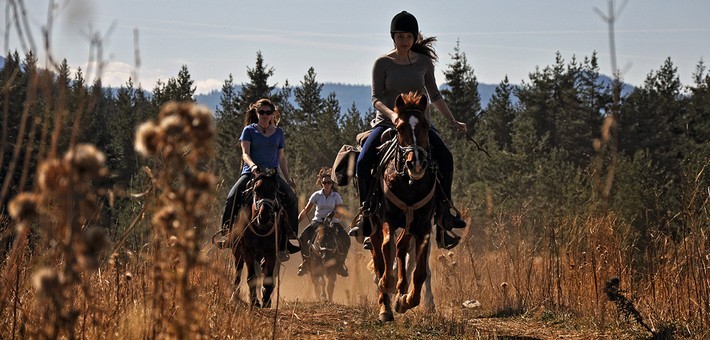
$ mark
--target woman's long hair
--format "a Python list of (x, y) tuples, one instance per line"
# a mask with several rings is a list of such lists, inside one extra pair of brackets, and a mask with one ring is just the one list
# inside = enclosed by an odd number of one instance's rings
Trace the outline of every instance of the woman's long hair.
[(434, 61), (438, 61), (438, 56), (433, 46), (437, 39), (436, 37), (432, 37), (424, 38), (420, 32), (417, 38), (411, 49), (413, 51), (427, 56)]
[(260, 107), (265, 105), (270, 107), (273, 112), (270, 124), (277, 125), (280, 121), (280, 112), (270, 99), (266, 98), (262, 98), (251, 104), (245, 114), (244, 123), (244, 127), (258, 122), (258, 118), (257, 111)]
[(322, 167), (318, 172), (318, 173), (315, 184), (316, 188), (321, 188), (322, 186), (321, 182), (323, 178), (330, 178), (333, 182), (332, 186), (332, 190), (333, 192), (337, 192), (337, 184), (332, 178), (332, 171), (331, 167)]

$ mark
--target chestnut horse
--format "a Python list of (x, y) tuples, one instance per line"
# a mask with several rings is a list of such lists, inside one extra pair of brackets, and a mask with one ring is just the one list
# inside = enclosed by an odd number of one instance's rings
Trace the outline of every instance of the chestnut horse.
[(316, 225), (313, 240), (309, 241), (307, 246), (310, 247), (310, 255), (305, 259), (309, 261), (308, 266), (314, 286), (316, 297), (324, 301), (332, 302), (335, 283), (337, 276), (337, 268), (340, 264), (338, 260), (338, 253), (344, 251), (341, 247), (337, 240), (337, 234), (336, 227), (331, 224), (333, 213), (331, 213), (321, 222)]
[[(235, 258), (236, 272), (235, 286), (239, 286), (243, 265), (247, 266), (247, 281), (249, 288), (250, 306), (269, 308), (271, 304), (271, 297), (275, 284), (274, 276), (278, 276), (277, 253), (279, 238), (284, 236), (279, 227), (285, 224), (285, 217), (286, 213), (282, 206), (280, 196), (278, 192), (277, 174), (275, 169), (265, 169), (249, 182), (249, 186), (251, 193), (251, 205), (241, 207), (239, 217), (230, 231), (228, 237), (228, 242)], [(258, 287), (261, 286), (261, 303), (257, 294)], [(260, 279), (256, 274), (261, 274)]]
[[(379, 293), (379, 319), (383, 322), (393, 321), (394, 317), (390, 305), (390, 293), (397, 293), (395, 300), (395, 310), (402, 314), (420, 303), (422, 286), (428, 276), (427, 269), (430, 233), (435, 205), (434, 199), (437, 183), (435, 170), (432, 164), (428, 136), (430, 124), (424, 113), (429, 99), (425, 96), (414, 93), (399, 95), (396, 100), (395, 111), (398, 115), (395, 125), (396, 137), (384, 143), (381, 150), (384, 151), (384, 168), (376, 175), (375, 180), (381, 182), (383, 195), (379, 203), (380, 207), (372, 218), (374, 232), (371, 236), (373, 247), (372, 253)], [(411, 288), (409, 284), (405, 262), (412, 238), (414, 242), (415, 264)], [(392, 247), (396, 236), (397, 277), (396, 288), (392, 273), (393, 269)], [(399, 228), (404, 229), (398, 236), (395, 231)]]

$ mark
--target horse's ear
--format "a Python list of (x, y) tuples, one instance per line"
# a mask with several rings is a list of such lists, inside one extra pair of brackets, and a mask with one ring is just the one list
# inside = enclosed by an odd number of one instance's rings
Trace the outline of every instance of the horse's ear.
[(401, 94), (397, 96), (395, 104), (395, 108), (400, 108), (404, 106), (405, 104), (404, 99)]
[(421, 95), (420, 100), (419, 98), (418, 106), (424, 109), (426, 109), (426, 108), (428, 104), (428, 97), (425, 95)]

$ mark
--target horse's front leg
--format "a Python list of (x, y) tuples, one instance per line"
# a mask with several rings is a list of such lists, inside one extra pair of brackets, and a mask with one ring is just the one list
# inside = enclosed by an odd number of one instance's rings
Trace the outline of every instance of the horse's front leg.
[(264, 308), (271, 308), (271, 297), (274, 290), (275, 283), (276, 269), (275, 271), (276, 264), (276, 260), (275, 256), (266, 256), (263, 263), (262, 268), (263, 275), (262, 290), (262, 299)]
[(333, 298), (335, 283), (337, 276), (334, 267), (327, 271), (326, 272), (325, 278), (327, 278), (327, 288), (326, 286), (327, 294), (327, 301), (332, 303), (333, 302)]
[(243, 256), (243, 260), (247, 268), (247, 282), (249, 289), (249, 302), (251, 307), (255, 307), (257, 308), (261, 307), (259, 300), (257, 296), (257, 292), (258, 278), (256, 274), (257, 270), (254, 256), (252, 254)]
[(242, 250), (234, 248), (233, 253), (235, 259), (235, 262), (236, 274), (234, 283), (235, 289), (238, 289), (241, 279), (242, 270), (244, 266), (244, 257), (240, 254), (242, 254)]
[[(380, 279), (385, 275), (385, 266), (382, 251), (383, 239), (382, 228), (379, 228), (375, 233), (371, 235), (371, 241), (373, 246), (372, 253), (373, 262), (375, 269), (376, 284), (379, 286)], [(380, 307), (379, 316), (379, 320), (382, 322), (387, 322), (394, 321), (393, 314), (390, 305), (390, 299), (389, 294), (384, 292), (380, 289), (378, 289), (379, 294), (378, 303)]]
[(417, 237), (416, 264), (413, 275), (413, 284), (408, 293), (397, 298), (395, 309), (399, 312), (404, 312), (419, 305), (421, 298), (421, 292), (422, 286), (427, 277), (427, 265), (428, 257), (429, 241), (428, 232), (427, 234)]
[(406, 232), (407, 231), (402, 231), (398, 237), (396, 249), (397, 249), (397, 275), (398, 279), (397, 284), (397, 294), (400, 295), (406, 293), (408, 285), (408, 277), (407, 254), (409, 249), (410, 241), (412, 235)]
[(394, 280), (392, 276), (393, 266), (394, 244), (392, 241), (392, 231), (389, 223), (385, 222), (382, 226), (383, 241), (380, 249), (383, 257), (383, 271), (378, 283), (378, 287), (382, 293), (394, 293), (395, 291)]

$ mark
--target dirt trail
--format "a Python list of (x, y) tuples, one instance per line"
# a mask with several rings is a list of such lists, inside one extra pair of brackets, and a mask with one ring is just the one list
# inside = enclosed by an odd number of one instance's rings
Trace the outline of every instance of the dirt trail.
[[(277, 339), (300, 339), (307, 338), (330, 339), (381, 339), (385, 338), (414, 339), (462, 339), (599, 339), (626, 338), (619, 334), (603, 333), (591, 330), (571, 329), (560, 324), (552, 325), (519, 317), (509, 318), (489, 318), (467, 315), (466, 311), (455, 311), (451, 310), (432, 314), (414, 310), (395, 316), (395, 322), (384, 324), (377, 321), (377, 306), (349, 306), (331, 303), (299, 302), (286, 301), (281, 304), (278, 312)], [(265, 321), (272, 322), (275, 310), (257, 310), (258, 317), (263, 317)]]
[[(369, 258), (369, 253), (354, 250), (348, 260), (351, 275), (345, 278), (338, 276), (333, 303), (321, 302), (316, 301), (313, 285), (308, 275), (300, 277), (296, 275), (301, 258), (297, 255), (281, 266), (282, 273), (280, 288), (275, 291), (273, 297), (281, 296), (276, 326), (278, 339), (301, 339), (306, 338), (329, 339), (381, 339), (385, 338), (426, 339), (438, 338), (449, 339), (604, 339), (630, 337), (614, 333), (602, 333), (595, 330), (581, 329), (570, 322), (547, 322), (521, 317), (495, 318), (487, 317), (479, 309), (471, 309), (437, 300), (437, 312), (428, 314), (420, 306), (404, 314), (395, 314), (395, 321), (384, 325), (378, 321), (377, 292), (372, 279), (372, 273), (363, 265)], [(257, 317), (262, 319), (264, 326), (273, 324), (275, 309), (256, 310)], [(241, 299), (246, 300), (246, 290), (243, 286)]]

